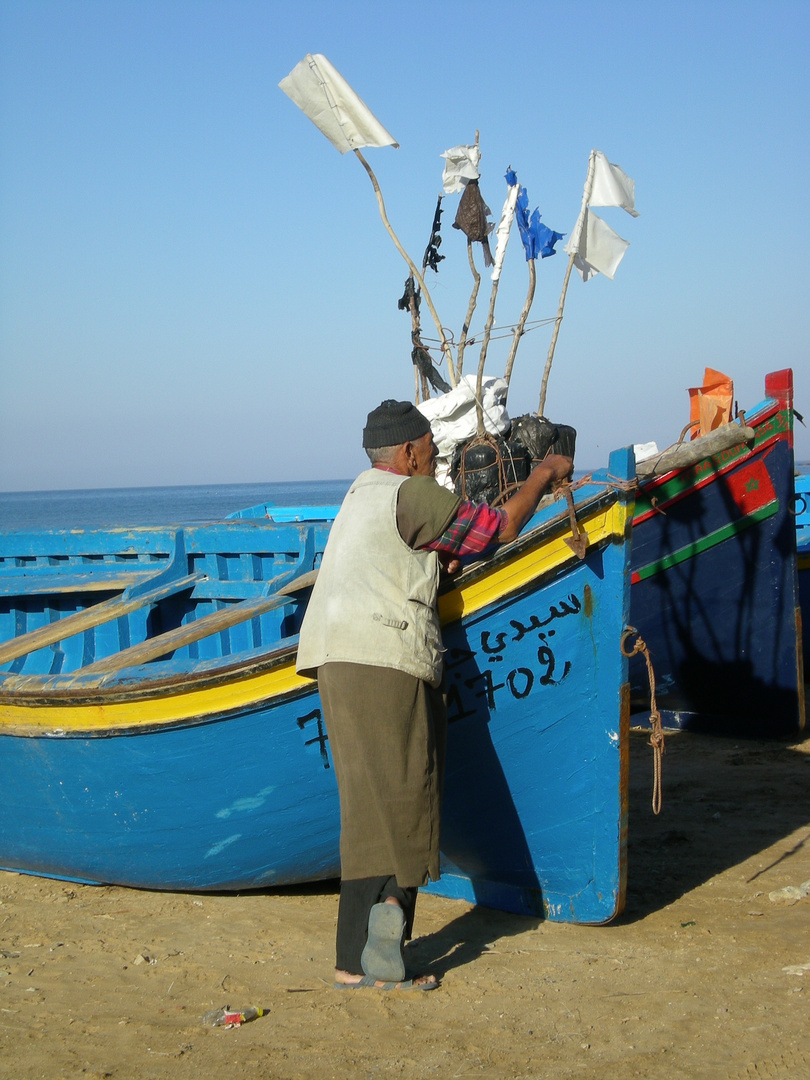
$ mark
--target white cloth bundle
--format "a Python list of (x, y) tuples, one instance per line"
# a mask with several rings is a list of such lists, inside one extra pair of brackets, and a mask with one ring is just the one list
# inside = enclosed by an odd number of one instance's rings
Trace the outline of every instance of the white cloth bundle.
[[(449, 474), (456, 445), (473, 437), (477, 431), (477, 414), (475, 400), (477, 377), (473, 375), (465, 375), (453, 390), (422, 403), (418, 407), (429, 420), (438, 451), (436, 477), (439, 483), (452, 490), (453, 484)], [(502, 434), (510, 428), (510, 422), (505, 403), (508, 389), (508, 385), (504, 379), (485, 375), (482, 381), (482, 404), (485, 429), (492, 434)]]

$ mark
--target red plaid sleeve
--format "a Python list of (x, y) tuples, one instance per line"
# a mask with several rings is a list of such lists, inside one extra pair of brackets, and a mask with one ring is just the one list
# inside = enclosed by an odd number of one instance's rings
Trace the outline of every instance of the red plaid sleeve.
[(470, 502), (462, 502), (454, 519), (443, 534), (425, 546), (426, 550), (432, 550), (459, 557), (479, 554), (496, 541), (499, 530), (509, 519), (503, 510), (490, 508), (486, 503), (475, 504)]

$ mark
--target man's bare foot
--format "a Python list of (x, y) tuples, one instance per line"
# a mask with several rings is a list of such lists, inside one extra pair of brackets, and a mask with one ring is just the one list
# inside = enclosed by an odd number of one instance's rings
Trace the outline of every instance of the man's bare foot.
[(434, 975), (421, 976), (408, 980), (397, 982), (388, 982), (381, 980), (373, 980), (368, 976), (356, 975), (346, 971), (335, 969), (335, 986), (339, 988), (373, 988), (382, 990), (433, 989), (439, 985)]

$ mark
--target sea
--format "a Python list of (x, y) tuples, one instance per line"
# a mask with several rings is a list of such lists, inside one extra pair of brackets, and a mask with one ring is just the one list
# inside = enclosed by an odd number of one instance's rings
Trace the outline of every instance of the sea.
[[(277, 506), (318, 506), (340, 504), (350, 485), (351, 479), (338, 480), (237, 484), (146, 487), (0, 493), (0, 531), (147, 525), (185, 525), (221, 520), (231, 514), (261, 504), (273, 504)], [(798, 462), (796, 470), (801, 473), (810, 473), (810, 462)], [(584, 474), (575, 470), (575, 478)]]
[(292, 506), (334, 505), (341, 502), (351, 483), (347, 480), (146, 487), (0, 493), (0, 531), (63, 528), (79, 529), (114, 526), (157, 525), (186, 525), (221, 520), (231, 514), (261, 504)]

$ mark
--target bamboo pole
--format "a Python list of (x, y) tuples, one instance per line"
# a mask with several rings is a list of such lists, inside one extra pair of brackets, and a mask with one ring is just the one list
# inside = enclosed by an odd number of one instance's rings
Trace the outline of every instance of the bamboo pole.
[(590, 156), (580, 213), (572, 235), (571, 244), (574, 249), (570, 255), (561, 293), (556, 319), (541, 385), (541, 391), (538, 408), (538, 415), (543, 416), (544, 414), (547, 386), (562, 319), (567, 290), (579, 245), (581, 234), (592, 192), (595, 174), (595, 153), (592, 149)]
[(482, 437), (485, 433), (482, 402), (482, 384), (487, 351), (494, 319), (494, 312), (502, 268), (515, 211), (515, 207), (520, 187), (516, 184), (511, 186), (502, 210), (497, 230), (498, 239), (492, 274), (492, 289), (489, 309), (480, 356), (476, 388), (476, 407), (478, 426), (478, 435)]
[(571, 274), (574, 264), (575, 255), (573, 253), (569, 258), (559, 303), (557, 315), (555, 319), (554, 328), (541, 384), (541, 390), (538, 408), (538, 414), (541, 418), (544, 414), (547, 386), (557, 340), (562, 319), (566, 295)]
[(525, 331), (525, 325), (533, 303), (536, 285), (536, 263), (535, 259), (529, 259), (529, 285), (525, 302), (517, 325), (514, 332), (514, 336), (505, 368), (504, 378), (508, 386), (519, 342)]
[(494, 312), (499, 284), (499, 278), (493, 282), (489, 309), (479, 361), (476, 388), (476, 407), (478, 435), (483, 436), (485, 431), (482, 402), (482, 386), (485, 363), (494, 317)]
[(471, 241), (467, 238), (467, 250), (469, 263), (474, 282), (462, 331), (461, 338), (459, 342), (457, 356), (457, 375), (461, 378), (463, 362), (463, 356), (467, 342), (467, 337), (474, 312), (477, 305), (477, 299), (481, 278), (475, 264)]
[(370, 179), (377, 198), (380, 214), (383, 222), (396, 247), (408, 265), (413, 276), (419, 284), (438, 331), (442, 350), (447, 361), (448, 373), (451, 386), (455, 387), (457, 381), (450, 343), (448, 341), (429, 292), (420, 272), (403, 247), (395, 233), (388, 219), (381, 190), (375, 174), (364, 157), (359, 150), (353, 151), (365, 169)]

